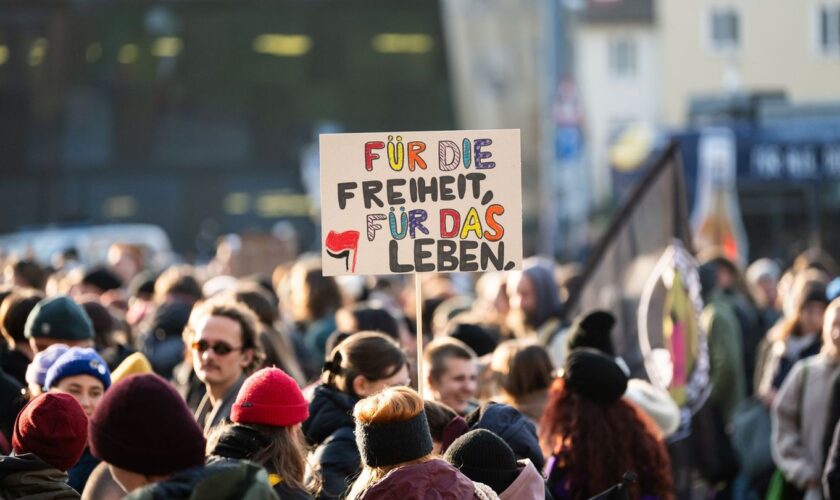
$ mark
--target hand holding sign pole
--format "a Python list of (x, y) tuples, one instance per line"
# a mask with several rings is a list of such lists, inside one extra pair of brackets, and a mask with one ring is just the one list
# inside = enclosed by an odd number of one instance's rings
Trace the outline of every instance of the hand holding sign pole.
[(326, 134), (320, 136), (323, 265), (324, 275), (413, 273), (415, 278), (418, 372), (419, 391), (423, 392), (422, 347), (422, 302), (420, 273), (504, 271), (520, 268), (522, 257), (521, 159), (519, 130), (485, 130), (479, 131), (405, 132), (358, 134)]

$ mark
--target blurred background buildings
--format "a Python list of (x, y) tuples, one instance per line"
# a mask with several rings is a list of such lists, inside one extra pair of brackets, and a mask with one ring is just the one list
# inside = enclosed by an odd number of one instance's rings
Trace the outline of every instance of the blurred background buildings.
[(840, 210), (840, 0), (756, 3), (745, 0), (421, 0), (283, 1), (9, 0), (0, 7), (0, 234), (55, 225), (82, 228), (100, 224), (147, 223), (162, 227), (177, 252), (192, 260), (211, 258), (221, 240), (232, 247), (263, 237), (292, 242), (300, 251), (319, 247), (317, 136), (323, 132), (508, 128), (522, 129), (525, 249), (566, 259), (581, 259), (602, 231), (607, 217), (644, 173), (649, 157), (672, 139), (679, 141), (696, 232), (729, 233), (743, 260), (767, 256), (785, 259), (812, 243), (840, 250), (840, 239), (831, 223)]

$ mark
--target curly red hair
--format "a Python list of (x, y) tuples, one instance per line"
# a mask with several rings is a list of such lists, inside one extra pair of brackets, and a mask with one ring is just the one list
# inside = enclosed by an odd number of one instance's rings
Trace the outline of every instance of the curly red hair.
[(600, 405), (566, 389), (563, 378), (557, 378), (551, 386), (548, 402), (540, 422), (540, 442), (546, 456), (556, 455), (558, 465), (564, 471), (567, 488), (574, 498), (588, 498), (606, 490), (620, 482), (625, 472), (633, 472), (638, 478), (630, 487), (630, 498), (638, 498), (643, 494), (669, 499), (673, 498), (670, 460), (661, 437), (661, 433), (652, 421), (631, 403), (621, 400), (609, 405)]

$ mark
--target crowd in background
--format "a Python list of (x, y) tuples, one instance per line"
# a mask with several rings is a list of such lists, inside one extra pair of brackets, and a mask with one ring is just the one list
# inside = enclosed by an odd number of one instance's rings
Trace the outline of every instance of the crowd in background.
[[(700, 489), (706, 498), (840, 498), (840, 280), (833, 260), (816, 249), (803, 254), (785, 270), (774, 260), (760, 259), (744, 269), (717, 254), (701, 256), (700, 277), (705, 307), (699, 321), (708, 338), (711, 392), (703, 411), (688, 419), (666, 388), (656, 386), (621, 358), (614, 341), (622, 336), (611, 311), (585, 311), (568, 324), (562, 308), (581, 280), (579, 270), (541, 258), (526, 259), (522, 271), (479, 275), (441, 274), (422, 276), (422, 332), (416, 332), (414, 277), (324, 277), (318, 256), (305, 255), (267, 276), (232, 277), (205, 267), (177, 265), (152, 273), (142, 247), (115, 243), (100, 266), (82, 266), (70, 251), (49, 265), (24, 258), (0, 258), (0, 453), (0, 498), (162, 498), (475, 499), (683, 498)], [(417, 372), (417, 335), (424, 343), (422, 370)]]

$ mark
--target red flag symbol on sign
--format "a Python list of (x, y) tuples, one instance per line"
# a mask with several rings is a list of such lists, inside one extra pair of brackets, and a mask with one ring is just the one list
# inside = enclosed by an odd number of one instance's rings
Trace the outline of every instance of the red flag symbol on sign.
[[(331, 257), (338, 258), (343, 258), (345, 261), (345, 269), (355, 273), (356, 258), (359, 239), (360, 235), (359, 231), (351, 230), (341, 232), (331, 231), (327, 235), (325, 241), (325, 245), (327, 252)], [(352, 269), (349, 265), (349, 255), (352, 250), (353, 258)]]

